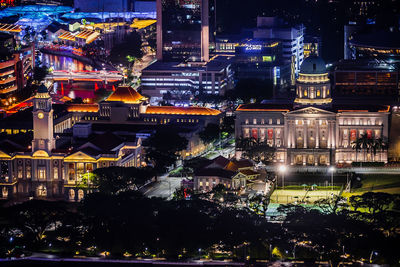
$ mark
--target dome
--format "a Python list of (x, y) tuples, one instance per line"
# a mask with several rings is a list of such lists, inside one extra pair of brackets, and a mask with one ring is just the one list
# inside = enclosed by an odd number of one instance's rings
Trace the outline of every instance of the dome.
[(326, 65), (323, 59), (317, 56), (310, 56), (304, 60), (300, 68), (300, 73), (303, 74), (323, 74), (327, 72), (326, 67)]
[(37, 90), (37, 93), (48, 93), (48, 88), (43, 84), (41, 84)]

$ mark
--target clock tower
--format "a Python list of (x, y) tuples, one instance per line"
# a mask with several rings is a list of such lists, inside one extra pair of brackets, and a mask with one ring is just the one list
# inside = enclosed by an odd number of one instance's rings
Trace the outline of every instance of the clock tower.
[(34, 134), (32, 142), (32, 151), (34, 152), (39, 150), (43, 150), (49, 153), (55, 148), (55, 141), (53, 131), (53, 117), (52, 100), (49, 94), (46, 86), (42, 84), (39, 87), (36, 95), (33, 100), (33, 128)]

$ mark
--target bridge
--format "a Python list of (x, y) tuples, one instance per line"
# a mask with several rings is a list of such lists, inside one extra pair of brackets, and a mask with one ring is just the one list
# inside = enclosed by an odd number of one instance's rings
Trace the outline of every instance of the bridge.
[(103, 70), (99, 71), (77, 71), (59, 70), (55, 70), (48, 74), (46, 77), (47, 80), (72, 82), (73, 81), (84, 81), (103, 82), (106, 84), (109, 82), (113, 82), (123, 80), (123, 76), (120, 72), (116, 71), (107, 71)]

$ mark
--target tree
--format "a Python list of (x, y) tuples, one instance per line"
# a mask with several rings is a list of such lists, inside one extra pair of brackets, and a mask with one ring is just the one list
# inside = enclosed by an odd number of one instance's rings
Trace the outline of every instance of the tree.
[[(120, 167), (114, 166), (115, 167), (101, 168), (97, 169), (93, 171), (93, 176), (90, 177), (90, 183), (102, 193), (114, 195), (115, 194), (120, 194), (121, 192), (132, 191), (136, 190), (143, 185), (153, 177), (154, 177), (155, 172), (150, 168)], [(82, 185), (85, 185), (84, 181)], [(88, 185), (87, 181), (86, 185)]]
[(49, 72), (46, 66), (38, 66), (34, 68), (33, 75), (33, 80), (34, 80), (36, 84), (40, 84), (45, 78)]
[(42, 245), (48, 232), (53, 231), (61, 225), (61, 221), (67, 212), (67, 207), (65, 202), (54, 202), (42, 200), (33, 200), (25, 202), (7, 208), (3, 211), (1, 216), (3, 217), (1, 221), (5, 221), (9, 222), (6, 226), (9, 234), (13, 233), (22, 237), (28, 244), (37, 245)]
[(146, 153), (148, 160), (152, 162), (156, 170), (161, 173), (165, 171), (166, 167), (170, 166), (174, 164), (179, 156), (179, 152), (187, 148), (188, 142), (186, 138), (182, 137), (177, 133), (167, 129), (159, 129), (150, 138), (146, 140)]
[(212, 123), (208, 123), (210, 124), (207, 124), (203, 131), (202, 130), (199, 134), (200, 139), (202, 140), (204, 144), (208, 144), (212, 143), (218, 139), (220, 135), (220, 129), (219, 125)]
[(271, 162), (274, 158), (275, 156), (276, 148), (273, 147), (268, 144), (266, 140), (264, 141), (259, 140), (261, 139), (249, 138), (245, 138), (241, 137), (236, 140), (236, 146), (239, 150), (243, 152), (242, 155), (247, 158), (251, 159), (258, 162), (258, 161), (262, 161), (263, 163), (267, 163)]
[(132, 68), (135, 61), (141, 59), (143, 55), (142, 46), (142, 41), (140, 36), (137, 32), (133, 32), (129, 34), (123, 42), (114, 46), (110, 53), (110, 59), (112, 63), (119, 64), (123, 64), (129, 67), (128, 69)]

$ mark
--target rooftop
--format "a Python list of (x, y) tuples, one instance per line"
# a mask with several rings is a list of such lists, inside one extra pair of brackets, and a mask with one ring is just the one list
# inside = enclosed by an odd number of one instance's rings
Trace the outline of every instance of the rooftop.
[(116, 91), (111, 94), (106, 100), (107, 101), (119, 101), (128, 104), (138, 104), (146, 100), (147, 100), (147, 98), (143, 96), (130, 86), (122, 85), (117, 88)]
[(212, 116), (219, 115), (221, 112), (218, 110), (213, 109), (204, 107), (186, 107), (164, 106), (149, 106), (146, 111), (146, 114), (156, 114), (177, 115), (199, 115)]
[(353, 39), (349, 42), (353, 45), (358, 46), (364, 46), (378, 48), (390, 48), (399, 49), (400, 47), (400, 33), (396, 32), (387, 32), (379, 31), (381, 32), (376, 32), (365, 34), (361, 34), (355, 35)]
[(323, 74), (327, 73), (326, 66), (326, 64), (322, 58), (313, 55), (306, 58), (303, 62), (300, 68), (300, 73), (303, 74)]
[(177, 62), (157, 61), (144, 69), (144, 71), (217, 71), (221, 71), (230, 65), (231, 61), (230, 57), (224, 56), (219, 56), (212, 58), (209, 62), (205, 63), (197, 62)]

